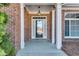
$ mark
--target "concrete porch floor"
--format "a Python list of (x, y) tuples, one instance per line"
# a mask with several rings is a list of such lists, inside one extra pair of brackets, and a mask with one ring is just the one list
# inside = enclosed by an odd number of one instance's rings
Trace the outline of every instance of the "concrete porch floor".
[(18, 51), (16, 55), (17, 56), (67, 56), (62, 50), (58, 50), (55, 45), (49, 42), (47, 41), (49, 40), (44, 40), (38, 39), (36, 40), (31, 40), (30, 42), (26, 42), (25, 48), (21, 50)]

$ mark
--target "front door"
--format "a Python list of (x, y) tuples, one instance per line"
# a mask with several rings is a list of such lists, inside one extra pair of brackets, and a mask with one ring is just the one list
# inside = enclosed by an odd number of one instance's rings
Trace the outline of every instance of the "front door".
[(43, 26), (43, 20), (39, 20), (41, 19), (37, 20), (36, 21), (36, 27), (35, 25), (36, 29), (36, 38), (43, 38), (43, 29), (44, 31)]
[(32, 39), (47, 39), (47, 22), (46, 17), (40, 17), (42, 16), (38, 17), (40, 16), (34, 16), (32, 19)]

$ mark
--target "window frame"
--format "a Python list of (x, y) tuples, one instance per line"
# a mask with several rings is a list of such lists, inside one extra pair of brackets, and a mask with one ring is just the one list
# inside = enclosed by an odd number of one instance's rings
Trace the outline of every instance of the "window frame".
[[(79, 20), (79, 18), (66, 18), (65, 16), (70, 13), (72, 14), (77, 13), (79, 13), (79, 12), (65, 12), (64, 15), (64, 38), (79, 38), (79, 36), (71, 36), (71, 20), (75, 20), (73, 19), (78, 20)], [(69, 36), (65, 36), (65, 20), (69, 20)]]

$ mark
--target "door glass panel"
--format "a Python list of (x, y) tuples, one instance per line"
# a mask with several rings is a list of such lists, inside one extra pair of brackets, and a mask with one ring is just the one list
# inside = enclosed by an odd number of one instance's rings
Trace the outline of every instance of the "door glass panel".
[(43, 21), (41, 20), (36, 20), (36, 37), (38, 38), (42, 38), (43, 36)]

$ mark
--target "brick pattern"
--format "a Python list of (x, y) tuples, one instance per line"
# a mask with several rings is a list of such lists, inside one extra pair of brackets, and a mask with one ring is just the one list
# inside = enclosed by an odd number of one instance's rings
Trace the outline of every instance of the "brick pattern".
[[(31, 40), (31, 19), (32, 21), (31, 17), (34, 16), (38, 16), (40, 15), (34, 14), (29, 14), (26, 10), (25, 12), (25, 30), (24, 28), (25, 32), (25, 41), (27, 41)], [(52, 23), (51, 24), (52, 20), (50, 15), (51, 15), (51, 13), (49, 14), (41, 14), (40, 16), (47, 16), (47, 37), (50, 42), (51, 40), (51, 35), (52, 33), (51, 31), (52, 27), (51, 29)]]
[[(0, 10), (2, 12), (6, 12), (8, 14), (9, 18), (8, 24), (6, 26), (6, 31), (10, 33), (11, 36), (10, 37), (13, 44), (13, 45), (16, 49), (17, 51), (19, 48), (20, 43), (19, 45), (20, 39), (19, 37), (21, 36), (19, 35), (20, 33), (20, 28), (19, 30), (20, 26), (19, 24), (20, 24), (19, 20), (20, 22), (20, 8), (19, 10), (20, 6), (19, 4), (12, 4), (14, 3), (10, 4), (10, 5), (6, 7), (2, 7)], [(18, 21), (18, 22), (17, 23), (17, 21)]]
[(30, 37), (29, 39), (30, 35), (30, 25), (28, 24), (30, 24), (29, 20), (30, 22), (29, 15), (29, 14), (27, 10), (25, 8), (24, 13), (24, 30), (25, 34), (24, 32), (25, 36), (24, 35), (25, 39), (25, 43), (27, 41), (29, 41)]
[[(65, 39), (64, 36), (64, 13), (67, 12), (79, 12), (79, 10), (62, 10), (62, 39), (64, 40)], [(76, 39), (75, 37), (74, 39)], [(69, 38), (68, 37), (68, 39), (69, 39)]]

